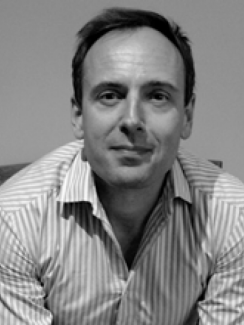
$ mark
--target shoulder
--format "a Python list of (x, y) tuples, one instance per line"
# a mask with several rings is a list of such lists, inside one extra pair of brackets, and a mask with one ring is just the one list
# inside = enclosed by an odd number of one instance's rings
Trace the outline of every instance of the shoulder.
[(192, 216), (200, 232), (204, 249), (207, 253), (216, 257), (224, 256), (226, 251), (230, 251), (235, 243), (243, 237), (244, 225), (244, 184), (238, 179), (212, 163), (199, 158), (180, 147), (177, 158), (189, 188), (192, 202), (191, 209)]
[(215, 256), (219, 256), (220, 252), (224, 253), (231, 245), (237, 241), (239, 237), (235, 233), (244, 231), (244, 184), (238, 179), (210, 162), (202, 160), (180, 148), (177, 159), (180, 165), (189, 188), (192, 202), (191, 211), (194, 221), (198, 226), (202, 233), (205, 248), (208, 252), (213, 251)]
[(83, 146), (83, 141), (74, 141), (57, 149), (35, 162), (29, 165), (13, 176), (0, 187), (0, 205), (2, 209), (14, 208), (27, 203), (31, 200), (45, 193), (57, 190), (61, 186), (67, 172), (72, 164), (73, 161), (82, 148)]
[(181, 148), (180, 149), (177, 157), (185, 177), (188, 183), (190, 188), (194, 191), (200, 191), (204, 195), (231, 203), (238, 203), (238, 202), (244, 206), (244, 185), (242, 181), (215, 165), (211, 162), (200, 158), (188, 152), (185, 149)]

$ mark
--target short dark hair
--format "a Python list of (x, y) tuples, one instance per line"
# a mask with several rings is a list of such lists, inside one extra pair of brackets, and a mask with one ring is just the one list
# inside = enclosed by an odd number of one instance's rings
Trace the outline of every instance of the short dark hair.
[(113, 30), (118, 30), (135, 29), (143, 27), (150, 27), (160, 32), (174, 44), (179, 51), (183, 59), (185, 70), (185, 105), (187, 105), (193, 96), (195, 85), (195, 71), (193, 57), (189, 39), (179, 26), (173, 21), (168, 19), (157, 13), (150, 11), (135, 9), (113, 7), (103, 11), (87, 23), (84, 26), (77, 34), (77, 48), (72, 63), (72, 73), (74, 96), (72, 99), (72, 104), (74, 104), (81, 108), (82, 106), (82, 89), (83, 67), (84, 60), (88, 51), (97, 40), (105, 34)]

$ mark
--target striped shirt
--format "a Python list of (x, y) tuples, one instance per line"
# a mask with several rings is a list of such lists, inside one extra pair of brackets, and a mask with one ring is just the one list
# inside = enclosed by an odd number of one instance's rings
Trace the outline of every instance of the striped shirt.
[(186, 325), (197, 324), (197, 317), (202, 325), (229, 325), (244, 324), (244, 184), (209, 162), (203, 162), (180, 148), (176, 159), (168, 175), (160, 197), (148, 221), (139, 247), (131, 268), (127, 267), (120, 247), (103, 208), (98, 198), (89, 164), (81, 159), (82, 141), (76, 141), (59, 149), (21, 171), (2, 186), (0, 192), (0, 324), (13, 325), (28, 324), (37, 325), (116, 325)]

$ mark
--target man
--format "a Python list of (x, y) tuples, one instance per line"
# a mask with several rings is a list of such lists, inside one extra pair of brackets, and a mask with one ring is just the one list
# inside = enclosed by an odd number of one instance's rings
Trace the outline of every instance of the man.
[(73, 61), (74, 97), (72, 101), (72, 122), (77, 142), (66, 145), (21, 172), (3, 186), (0, 194), (1, 210), (0, 236), (1, 240), (0, 267), (0, 324), (87, 324), (127, 324), (164, 324), (168, 325), (193, 324), (244, 324), (244, 187), (242, 183), (208, 162), (203, 162), (179, 148), (180, 140), (188, 138), (191, 134), (195, 99), (194, 90), (195, 72), (189, 40), (176, 24), (155, 13), (138, 10), (111, 8), (100, 14), (82, 28), (78, 35), (78, 45)]

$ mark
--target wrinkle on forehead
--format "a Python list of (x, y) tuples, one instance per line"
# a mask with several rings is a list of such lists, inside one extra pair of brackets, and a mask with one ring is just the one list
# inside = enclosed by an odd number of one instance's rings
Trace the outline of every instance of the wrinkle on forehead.
[(184, 75), (184, 67), (182, 58), (177, 48), (165, 37), (159, 32), (150, 28), (147, 27), (134, 30), (113, 31), (106, 34), (97, 41), (90, 49), (85, 60), (85, 76), (97, 72), (103, 73), (105, 78), (107, 72), (119, 74), (130, 71), (136, 75), (147, 75), (148, 72), (158, 74), (163, 73), (169, 77), (174, 78), (176, 74)]

